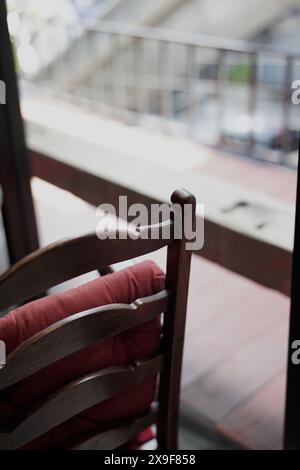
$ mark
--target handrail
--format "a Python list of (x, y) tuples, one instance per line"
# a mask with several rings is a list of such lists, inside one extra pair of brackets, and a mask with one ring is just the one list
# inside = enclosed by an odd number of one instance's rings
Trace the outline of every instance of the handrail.
[(127, 36), (139, 39), (144, 39), (175, 43), (187, 46), (194, 46), (222, 51), (246, 54), (265, 54), (281, 58), (287, 58), (300, 59), (300, 54), (291, 53), (290, 51), (281, 50), (259, 43), (218, 36), (212, 36), (182, 31), (165, 29), (147, 26), (131, 25), (131, 24), (97, 20), (97, 22), (93, 21), (85, 21), (81, 23), (82, 28), (87, 31), (117, 35)]

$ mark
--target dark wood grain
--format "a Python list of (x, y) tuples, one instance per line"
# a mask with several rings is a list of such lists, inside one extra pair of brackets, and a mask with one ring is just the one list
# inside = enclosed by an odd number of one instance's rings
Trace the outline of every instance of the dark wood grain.
[(129, 305), (121, 304), (114, 304), (93, 309), (70, 316), (50, 326), (26, 341), (12, 352), (7, 359), (7, 365), (0, 372), (0, 390), (5, 388), (46, 367), (51, 364), (92, 344), (147, 322), (166, 311), (168, 303), (168, 294), (165, 290), (156, 294), (140, 299)]
[[(184, 236), (184, 219), (182, 219), (183, 236), (181, 240), (176, 240), (168, 247), (167, 262), (166, 286), (170, 293), (170, 298), (168, 310), (164, 316), (163, 333), (163, 350), (165, 355), (166, 365), (161, 374), (159, 390), (159, 402), (160, 404), (158, 426), (158, 444), (161, 449), (176, 449), (178, 437), (179, 399), (183, 349), (186, 317), (187, 300), (190, 270), (191, 251), (187, 251), (185, 246), (186, 240)], [(173, 204), (179, 204), (182, 208), (186, 205), (190, 205), (193, 217), (193, 226), (195, 226), (195, 212), (196, 202), (194, 196), (183, 190), (174, 192), (171, 199)]]
[(31, 170), (25, 141), (22, 118), (21, 117), (16, 73), (15, 73), (13, 53), (7, 25), (6, 2), (1, 1), (0, 6), (0, 79), (4, 81), (6, 86), (6, 105), (0, 105), (0, 128), (1, 132), (0, 145), (0, 181), (3, 191), (3, 206), (2, 210), (9, 254), (11, 263), (15, 262), (32, 251), (38, 248), (38, 237), (30, 184)]
[(245, 400), (231, 412), (224, 417), (217, 425), (217, 429), (231, 439), (249, 449), (256, 450), (277, 450), (282, 449), (283, 433), (284, 409), (286, 374), (285, 368), (269, 380), (253, 394), (249, 398)]
[(44, 433), (83, 411), (128, 389), (146, 380), (160, 371), (163, 365), (163, 356), (158, 356), (151, 359), (136, 362), (128, 365), (108, 368), (86, 376), (74, 382), (59, 390), (33, 411), (11, 431), (6, 433), (2, 433), (0, 440), (0, 450), (12, 450), (17, 449)]
[[(133, 239), (129, 237), (125, 239), (108, 239), (100, 240), (95, 233), (83, 236), (55, 243), (32, 253), (13, 265), (11, 269), (0, 276), (0, 311), (12, 305), (30, 299), (56, 285), (85, 273), (116, 263), (152, 252), (169, 244), (173, 240), (155, 239)], [(145, 228), (145, 231), (150, 230), (151, 226)]]
[(104, 431), (89, 438), (80, 444), (73, 446), (74, 449), (79, 450), (112, 450), (128, 442), (136, 436), (140, 432), (147, 428), (156, 422), (158, 417), (158, 407), (153, 405), (151, 411), (143, 416), (135, 419), (130, 422), (126, 421), (122, 423), (116, 424), (114, 429)]
[[(0, 449), (16, 449), (84, 410), (162, 371), (159, 388), (157, 415), (151, 412), (142, 418), (134, 415), (130, 423), (115, 423), (114, 429), (93, 437), (90, 443), (93, 447), (97, 441), (101, 448), (116, 448), (157, 419), (159, 448), (173, 449), (177, 448), (177, 435), (179, 404), (179, 395), (191, 252), (186, 250), (184, 237), (176, 240), (174, 228), (176, 211), (170, 219), (156, 225), (157, 238), (142, 238), (144, 233), (151, 230), (152, 236), (154, 226), (148, 226), (138, 229), (136, 240), (131, 237), (101, 240), (94, 234), (56, 243), (33, 253), (20, 261), (0, 277), (0, 310), (28, 299), (55, 285), (84, 273), (149, 253), (168, 245), (166, 289), (151, 296), (136, 300), (131, 305), (115, 304), (101, 307), (73, 315), (48, 327), (19, 346), (8, 356), (6, 365), (0, 372), (0, 391), (12, 385), (55, 362), (96, 342), (143, 324), (164, 313), (161, 355), (119, 368), (100, 371), (66, 386), (34, 407), (18, 426), (0, 437)], [(188, 203), (195, 223), (195, 198), (184, 190), (172, 194), (172, 203), (183, 207)], [(163, 235), (162, 226), (170, 228), (170, 237), (166, 240)], [(183, 227), (184, 219), (178, 221)], [(82, 448), (87, 446), (81, 442)]]

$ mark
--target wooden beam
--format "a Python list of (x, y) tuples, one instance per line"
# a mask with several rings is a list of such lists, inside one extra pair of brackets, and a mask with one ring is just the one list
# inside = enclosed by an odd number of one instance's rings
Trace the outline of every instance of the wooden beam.
[(6, 9), (5, 2), (0, 2), (0, 79), (6, 84), (6, 104), (0, 105), (0, 128), (1, 132), (0, 145), (0, 181), (3, 191), (3, 216), (6, 235), (10, 259), (13, 263), (38, 247), (38, 238), (30, 184), (30, 169), (25, 141), (22, 121), (19, 106), (19, 97), (12, 50), (6, 20)]

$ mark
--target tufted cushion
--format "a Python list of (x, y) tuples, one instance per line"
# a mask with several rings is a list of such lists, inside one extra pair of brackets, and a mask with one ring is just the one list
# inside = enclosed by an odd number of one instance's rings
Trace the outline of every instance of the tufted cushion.
[[(132, 266), (123, 270), (89, 282), (79, 287), (34, 301), (16, 309), (0, 319), (0, 338), (6, 342), (8, 353), (29, 338), (50, 325), (75, 313), (111, 303), (132, 303), (135, 299), (156, 293), (164, 288), (164, 274), (156, 264), (149, 260)], [(158, 316), (156, 319), (116, 336), (92, 345), (53, 364), (12, 386), (0, 393), (0, 427), (4, 427), (15, 422), (34, 404), (63, 385), (82, 376), (107, 367), (124, 364), (152, 354), (158, 350), (160, 341), (160, 320)], [(117, 396), (91, 408), (63, 423), (26, 446), (26, 448), (43, 449), (67, 448), (77, 438), (98, 430), (104, 425), (118, 419), (134, 416), (146, 412), (153, 399), (156, 379), (152, 378)]]

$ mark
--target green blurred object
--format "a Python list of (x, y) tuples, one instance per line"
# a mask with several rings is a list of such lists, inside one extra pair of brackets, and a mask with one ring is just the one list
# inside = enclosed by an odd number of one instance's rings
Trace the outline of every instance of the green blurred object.
[(231, 69), (229, 72), (229, 76), (228, 77), (230, 81), (235, 82), (248, 82), (250, 78), (250, 65), (248, 64), (239, 64)]

